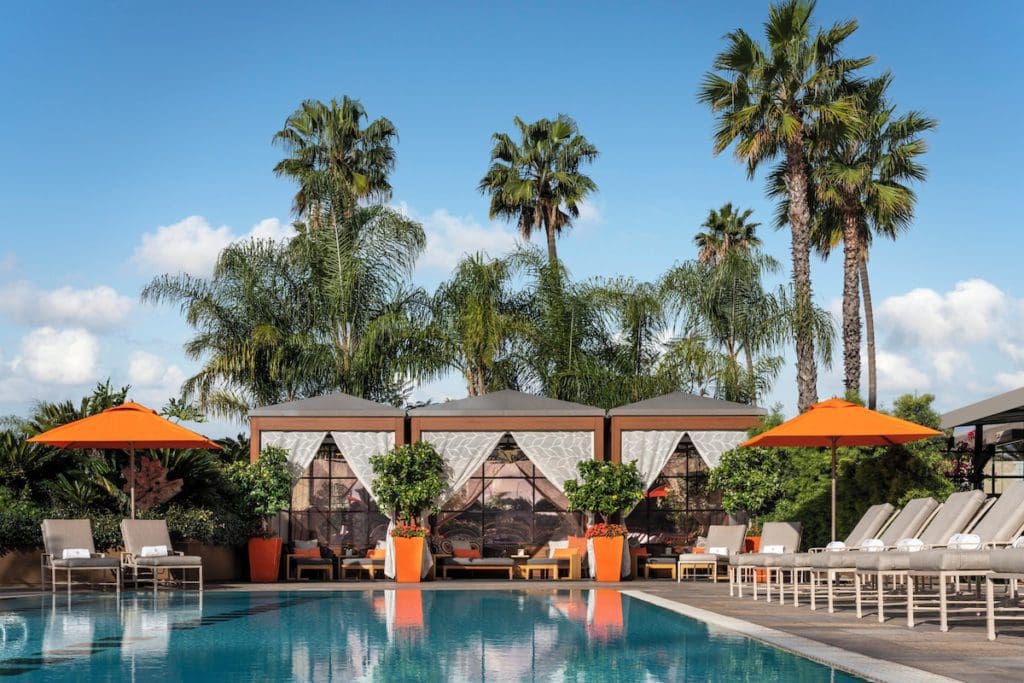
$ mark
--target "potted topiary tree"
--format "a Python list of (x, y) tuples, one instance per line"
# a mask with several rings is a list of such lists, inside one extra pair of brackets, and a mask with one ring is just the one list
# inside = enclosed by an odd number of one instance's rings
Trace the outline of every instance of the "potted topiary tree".
[(400, 446), (389, 452), (371, 457), (370, 461), (375, 475), (372, 485), (372, 492), (379, 505), (394, 521), (391, 533), (394, 546), (394, 559), (397, 582), (419, 582), (421, 578), (423, 551), (428, 529), (419, 524), (419, 519), (425, 512), (434, 511), (446, 485), (445, 466), (442, 457), (430, 443), (421, 442)]
[(271, 518), (289, 507), (293, 488), (296, 479), (287, 457), (287, 451), (277, 447), (269, 446), (264, 448), (256, 462), (252, 463), (241, 461), (233, 463), (228, 470), (228, 478), (235, 487), (241, 515), (252, 523), (258, 534), (249, 539), (250, 580), (254, 582), (275, 582), (279, 576), (282, 540), (271, 528)]
[(566, 480), (564, 488), (570, 509), (590, 513), (597, 521), (588, 527), (585, 536), (593, 547), (595, 563), (595, 580), (605, 582), (616, 582), (620, 580), (625, 538), (627, 531), (624, 525), (610, 522), (614, 517), (632, 508), (644, 498), (644, 481), (634, 462), (626, 464), (589, 460), (578, 463), (581, 483), (574, 480)]

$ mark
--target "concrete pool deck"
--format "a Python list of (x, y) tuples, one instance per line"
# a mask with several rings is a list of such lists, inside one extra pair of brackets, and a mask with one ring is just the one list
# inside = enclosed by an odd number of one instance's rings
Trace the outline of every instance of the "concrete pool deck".
[[(840, 604), (832, 615), (824, 607), (814, 612), (806, 606), (797, 607), (729, 597), (727, 583), (656, 581), (642, 580), (600, 585), (590, 581), (563, 581), (451, 580), (398, 585), (390, 581), (332, 582), (303, 581), (268, 584), (210, 584), (207, 590), (282, 591), (362, 591), (400, 588), (422, 590), (525, 590), (540, 591), (612, 588), (661, 606), (780, 647), (874, 680), (934, 680), (993, 681), (1024, 680), (1024, 622), (1000, 622), (1000, 634), (996, 641), (986, 640), (983, 617), (969, 621), (952, 621), (949, 633), (938, 632), (937, 613), (926, 613), (926, 620), (913, 629), (906, 628), (904, 610), (893, 609), (886, 624), (879, 624), (873, 613), (857, 620), (851, 604)], [(38, 595), (38, 591), (3, 591), (0, 596)]]

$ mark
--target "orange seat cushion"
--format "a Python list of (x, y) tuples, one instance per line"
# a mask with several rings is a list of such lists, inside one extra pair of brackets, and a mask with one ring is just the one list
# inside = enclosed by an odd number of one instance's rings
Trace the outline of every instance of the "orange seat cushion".
[(574, 556), (579, 556), (579, 554), (575, 548), (556, 548), (553, 553), (553, 558), (558, 559), (568, 559)]
[(452, 549), (453, 557), (458, 558), (481, 558), (482, 556), (480, 549)]
[(704, 547), (700, 547), (699, 546), (692, 548), (692, 553), (695, 554), (705, 554), (706, 550)]
[(313, 548), (306, 550), (295, 548), (292, 554), (296, 556), (300, 557), (321, 558), (321, 553), (319, 548)]
[(370, 559), (385, 559), (386, 555), (386, 549), (372, 549), (368, 551), (367, 556)]

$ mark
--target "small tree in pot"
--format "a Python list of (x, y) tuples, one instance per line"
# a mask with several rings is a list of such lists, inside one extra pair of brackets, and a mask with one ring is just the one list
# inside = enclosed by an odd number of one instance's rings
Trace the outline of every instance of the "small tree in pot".
[(429, 529), (419, 525), (419, 519), (424, 513), (433, 511), (445, 489), (447, 479), (443, 458), (430, 443), (421, 442), (397, 447), (388, 453), (371, 457), (370, 461), (375, 476), (372, 485), (373, 494), (379, 505), (396, 522), (391, 532), (395, 553), (396, 582), (419, 582), (421, 575), (423, 547)]
[(644, 498), (644, 481), (634, 461), (627, 464), (589, 460), (578, 463), (581, 483), (574, 480), (566, 481), (564, 487), (570, 510), (589, 512), (600, 521), (588, 527), (585, 535), (593, 545), (596, 566), (595, 579), (599, 581), (620, 581), (625, 538), (627, 531), (624, 525), (609, 522), (613, 517), (631, 509)]
[(239, 502), (240, 514), (251, 522), (259, 535), (250, 538), (248, 545), (250, 564), (250, 579), (255, 582), (273, 582), (279, 576), (282, 540), (273, 532), (270, 519), (290, 506), (292, 490), (296, 480), (285, 449), (269, 446), (264, 448), (256, 462), (250, 463), (241, 461), (233, 463), (228, 470), (228, 479), (235, 487)]

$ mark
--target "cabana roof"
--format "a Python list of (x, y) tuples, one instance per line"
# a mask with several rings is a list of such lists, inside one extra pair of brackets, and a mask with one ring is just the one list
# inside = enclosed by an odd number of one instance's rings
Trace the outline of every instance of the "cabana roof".
[(941, 427), (945, 429), (961, 426), (969, 426), (1024, 422), (1024, 388), (1020, 388), (954, 410), (941, 415)]
[(405, 414), (403, 410), (392, 406), (341, 393), (332, 394), (256, 408), (250, 411), (250, 417), (381, 417), (402, 418)]
[(761, 416), (768, 414), (766, 410), (756, 406), (732, 402), (680, 392), (675, 392), (614, 408), (607, 412), (609, 416)]
[(606, 414), (603, 409), (576, 403), (543, 397), (512, 390), (503, 390), (479, 396), (423, 406), (409, 411), (409, 416), (413, 418), (428, 417), (489, 417), (493, 416), (510, 417), (602, 417)]

